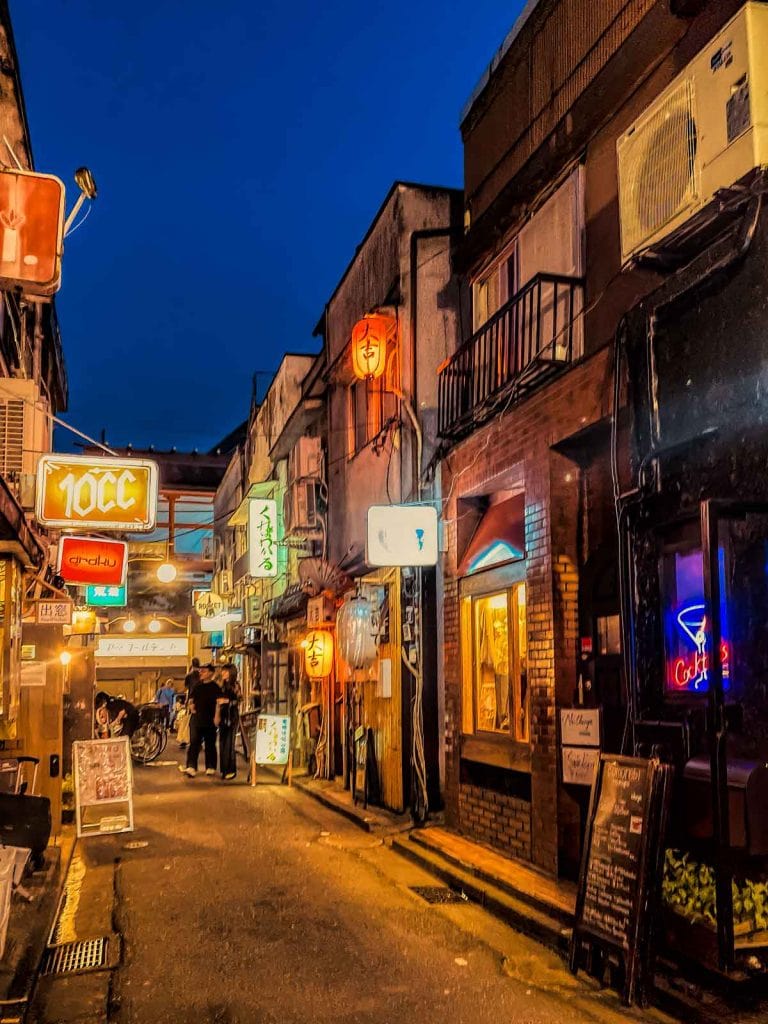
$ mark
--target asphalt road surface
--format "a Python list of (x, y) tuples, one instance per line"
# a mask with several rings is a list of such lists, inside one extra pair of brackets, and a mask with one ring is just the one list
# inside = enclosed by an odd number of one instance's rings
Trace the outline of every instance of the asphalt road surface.
[[(626, 1019), (609, 998), (570, 976), (557, 956), (500, 924), (471, 904), (447, 907), (428, 906), (408, 886), (437, 882), (375, 838), (298, 791), (265, 779), (254, 789), (242, 783), (227, 784), (201, 775), (191, 781), (167, 766), (136, 771), (135, 835), (88, 840), (89, 847), (101, 844), (100, 863), (115, 851), (119, 858), (113, 922), (123, 936), (123, 960), (112, 976), (110, 1021), (120, 1024), (315, 1024), (322, 1022), (445, 1024), (575, 1024)], [(125, 849), (128, 841), (147, 842), (140, 849)]]

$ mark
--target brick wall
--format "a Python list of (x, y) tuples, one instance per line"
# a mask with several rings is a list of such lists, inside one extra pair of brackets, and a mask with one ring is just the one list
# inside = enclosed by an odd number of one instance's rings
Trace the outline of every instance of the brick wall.
[[(445, 534), (444, 649), (445, 682), (446, 818), (449, 825), (498, 846), (502, 841), (510, 852), (530, 860), (547, 873), (558, 873), (558, 818), (569, 820), (574, 812), (564, 792), (559, 792), (557, 766), (556, 705), (570, 701), (575, 687), (576, 648), (578, 635), (578, 586), (579, 468), (551, 448), (555, 443), (610, 415), (611, 353), (603, 350), (468, 437), (448, 454), (442, 465)], [(526, 841), (511, 850), (512, 837), (503, 838), (491, 823), (491, 807), (501, 807), (486, 789), (486, 800), (469, 799), (460, 783), (462, 720), (457, 523), (459, 499), (522, 486), (525, 491), (526, 582), (531, 736), (530, 751), (530, 823)], [(525, 816), (516, 797), (504, 797), (513, 802), (503, 808), (519, 823)]]
[(485, 842), (503, 852), (524, 860), (531, 860), (531, 805), (528, 801), (505, 794), (494, 792), (476, 785), (460, 784), (458, 792), (458, 830), (472, 838)]

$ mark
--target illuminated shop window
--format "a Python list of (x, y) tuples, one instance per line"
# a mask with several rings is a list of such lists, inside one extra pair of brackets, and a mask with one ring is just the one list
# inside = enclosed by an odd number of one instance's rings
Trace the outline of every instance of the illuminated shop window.
[(464, 678), (466, 693), (465, 731), (509, 734), (516, 740), (529, 741), (529, 699), (527, 681), (527, 641), (525, 585), (519, 584), (511, 588), (480, 596), (464, 598), (462, 606), (462, 648), (464, 656)]
[[(663, 567), (665, 614), (664, 621), (666, 665), (665, 688), (669, 694), (706, 693), (709, 687), (711, 632), (707, 619), (704, 600), (703, 556), (700, 548), (666, 553)], [(730, 689), (730, 651), (727, 604), (725, 597), (725, 565), (724, 552), (721, 548), (719, 556), (721, 636), (721, 655), (724, 690)]]

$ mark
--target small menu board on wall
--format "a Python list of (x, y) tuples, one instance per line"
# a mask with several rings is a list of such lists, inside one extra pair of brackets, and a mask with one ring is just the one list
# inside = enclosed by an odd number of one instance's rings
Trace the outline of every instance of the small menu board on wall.
[(585, 948), (589, 948), (592, 966), (606, 954), (616, 953), (623, 966), (623, 994), (626, 1005), (631, 1005), (645, 988), (652, 912), (659, 890), (669, 786), (669, 769), (657, 761), (602, 754), (593, 788), (585, 839), (570, 956), (571, 969), (575, 972), (579, 969)]

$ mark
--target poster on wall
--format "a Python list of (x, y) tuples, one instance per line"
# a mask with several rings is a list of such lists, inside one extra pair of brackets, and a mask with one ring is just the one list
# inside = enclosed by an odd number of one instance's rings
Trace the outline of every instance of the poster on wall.
[(74, 781), (77, 831), (78, 837), (133, 831), (132, 770), (129, 741), (126, 737), (106, 739), (75, 741), (73, 747)]
[(290, 739), (290, 716), (260, 715), (257, 720), (255, 742), (255, 762), (260, 765), (283, 765), (288, 763)]

